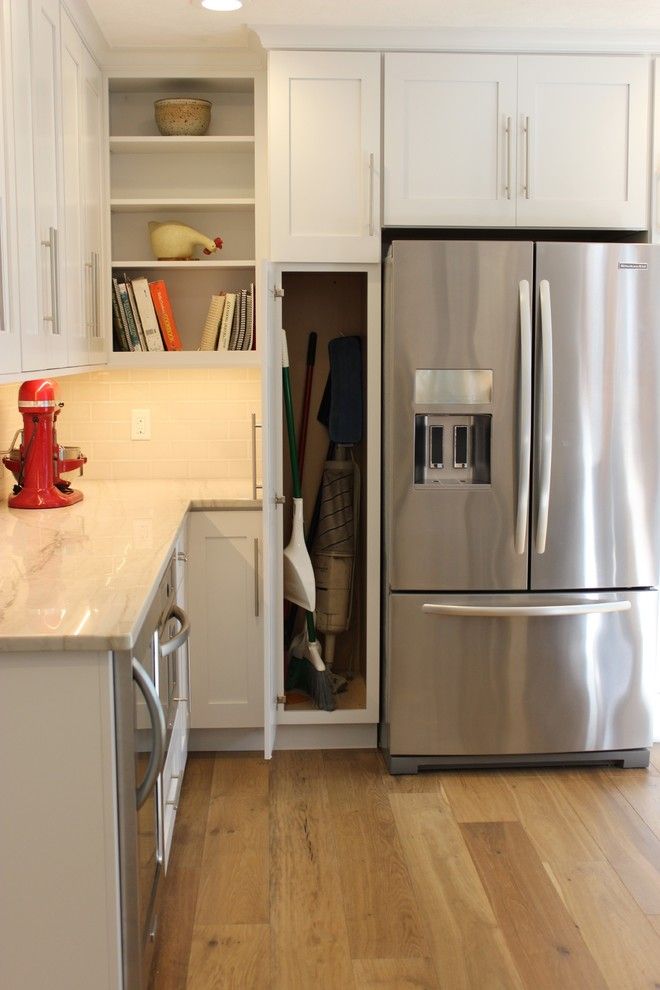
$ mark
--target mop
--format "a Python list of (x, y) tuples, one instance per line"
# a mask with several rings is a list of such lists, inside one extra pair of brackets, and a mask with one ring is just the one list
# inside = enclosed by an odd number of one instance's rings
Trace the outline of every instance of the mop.
[(316, 707), (322, 710), (333, 711), (335, 706), (329, 675), (322, 658), (316, 635), (313, 611), (315, 607), (315, 581), (311, 562), (304, 538), (303, 509), (299, 472), (286, 334), (282, 330), (282, 368), (283, 390), (291, 463), (294, 513), (291, 539), (284, 551), (284, 597), (304, 609), (306, 614), (306, 638), (304, 656), (290, 656), (287, 672), (286, 690), (303, 689), (312, 699)]

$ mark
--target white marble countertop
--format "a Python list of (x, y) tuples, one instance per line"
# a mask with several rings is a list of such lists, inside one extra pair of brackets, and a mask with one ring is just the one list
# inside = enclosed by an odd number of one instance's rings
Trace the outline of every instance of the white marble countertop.
[(169, 558), (188, 509), (261, 508), (261, 502), (252, 500), (250, 481), (98, 481), (76, 478), (72, 486), (83, 491), (84, 499), (70, 507), (45, 510), (9, 509), (5, 501), (0, 511), (0, 652), (72, 650), (130, 650)]

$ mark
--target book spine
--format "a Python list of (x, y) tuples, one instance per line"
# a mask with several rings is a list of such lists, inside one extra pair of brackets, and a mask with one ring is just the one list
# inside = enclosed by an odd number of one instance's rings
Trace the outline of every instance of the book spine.
[(182, 346), (165, 283), (161, 280), (148, 284), (166, 351), (182, 351)]
[(240, 351), (244, 349), (244, 344), (246, 332), (247, 314), (247, 289), (242, 289), (240, 293), (240, 306), (238, 331), (235, 349)]
[(147, 350), (153, 352), (164, 350), (164, 346), (147, 279), (142, 277), (132, 280), (132, 287), (135, 300), (141, 321)]
[(218, 350), (228, 350), (231, 331), (236, 302), (236, 294), (228, 292), (226, 295), (225, 304), (222, 317), (220, 332), (220, 337), (218, 345)]
[(246, 327), (245, 338), (243, 344), (243, 350), (248, 351), (252, 349), (253, 343), (253, 320), (254, 316), (253, 299), (253, 285), (251, 284), (247, 294), (246, 307)]
[(127, 324), (131, 347), (132, 351), (142, 351), (142, 347), (135, 323), (126, 287), (124, 283), (119, 283), (118, 288), (121, 301)]
[(148, 350), (146, 335), (143, 328), (140, 313), (136, 301), (132, 284), (124, 273), (124, 283), (126, 286), (129, 302), (133, 316), (133, 318), (143, 352)]
[(236, 295), (235, 305), (228, 344), (228, 350), (236, 350), (239, 332), (240, 318), (241, 295), (240, 290)]
[(116, 351), (124, 352), (131, 351), (130, 340), (121, 302), (118, 291), (117, 280), (113, 278), (112, 283), (113, 330), (113, 346)]
[(210, 304), (202, 334), (200, 344), (200, 351), (212, 351), (216, 349), (217, 345), (221, 320), (225, 299), (225, 294), (221, 293), (212, 295)]

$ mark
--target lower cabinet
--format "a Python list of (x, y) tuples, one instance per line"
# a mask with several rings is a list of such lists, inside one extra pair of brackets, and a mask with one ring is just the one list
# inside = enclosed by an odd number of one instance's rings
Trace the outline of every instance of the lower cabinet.
[(188, 591), (188, 612), (190, 616), (191, 727), (195, 729), (258, 728), (264, 724), (264, 687), (261, 572), (261, 542), (262, 516), (259, 510), (220, 510), (216, 511), (194, 511), (189, 514), (188, 533), (189, 580)]

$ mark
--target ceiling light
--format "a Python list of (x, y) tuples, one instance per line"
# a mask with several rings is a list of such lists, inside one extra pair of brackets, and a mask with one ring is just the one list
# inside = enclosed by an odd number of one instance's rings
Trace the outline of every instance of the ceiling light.
[(242, 7), (242, 0), (201, 0), (201, 4), (204, 8), (215, 11), (229, 11), (236, 10)]

